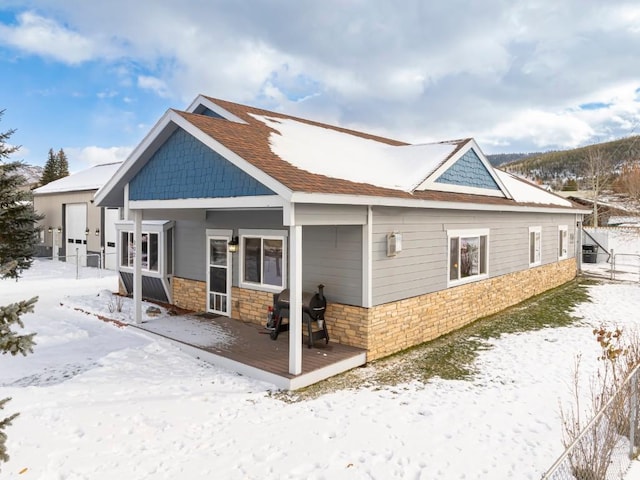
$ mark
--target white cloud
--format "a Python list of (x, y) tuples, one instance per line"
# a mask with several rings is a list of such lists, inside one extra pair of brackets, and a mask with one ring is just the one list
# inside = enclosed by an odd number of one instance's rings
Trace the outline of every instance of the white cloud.
[(129, 156), (133, 149), (132, 147), (110, 147), (86, 146), (88, 147), (74, 148), (73, 147), (63, 148), (67, 155), (72, 173), (85, 169), (91, 166), (123, 161)]
[[(499, 151), (559, 148), (637, 132), (640, 62), (635, 62), (640, 46), (639, 24), (640, 10), (632, 1), (612, 0), (606, 3), (577, 0), (538, 0), (534, 2), (409, 0), (400, 9), (391, 2), (342, 1), (254, 2), (249, 9), (243, 2), (189, 2), (179, 7), (157, 0), (95, 2), (58, 0), (52, 8), (50, 0), (31, 0), (32, 11), (20, 14), (16, 25), (0, 25), (0, 38), (21, 50), (71, 64), (93, 59), (107, 60), (111, 72), (119, 72), (113, 87), (125, 99), (136, 99), (136, 109), (143, 108), (135, 88), (162, 98), (161, 104), (182, 108), (199, 93), (271, 108), (411, 141), (433, 140), (474, 136)], [(580, 110), (580, 105), (595, 102), (611, 103), (607, 109)], [(149, 118), (135, 120), (148, 125)]]
[(160, 97), (168, 97), (170, 90), (166, 83), (162, 80), (158, 78), (150, 76), (140, 75), (137, 80), (137, 83), (140, 88), (150, 90), (157, 94)]
[(565, 113), (554, 113), (538, 110), (525, 110), (515, 115), (507, 121), (498, 124), (483, 136), (484, 140), (489, 144), (496, 144), (506, 137), (515, 143), (527, 139), (539, 149), (552, 145), (565, 148), (573, 148), (579, 146), (590, 138), (594, 132), (591, 126), (576, 116)]
[(95, 45), (92, 40), (63, 27), (54, 21), (31, 12), (26, 12), (18, 15), (18, 24), (14, 26), (0, 25), (0, 39), (4, 38), (4, 43), (20, 49), (26, 52), (52, 58), (65, 63), (76, 64), (91, 59), (96, 53)]
[(96, 94), (98, 98), (103, 99), (115, 98), (119, 95), (117, 91), (109, 89), (104, 91), (99, 92)]

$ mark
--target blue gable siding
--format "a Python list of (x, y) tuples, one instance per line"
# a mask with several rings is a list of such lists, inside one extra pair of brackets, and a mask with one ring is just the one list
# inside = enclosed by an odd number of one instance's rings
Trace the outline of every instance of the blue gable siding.
[(224, 119), (224, 117), (206, 107), (204, 107), (204, 108), (201, 112), (197, 112), (201, 115), (202, 115), (214, 118)]
[(130, 181), (129, 196), (130, 200), (156, 200), (228, 197), (265, 195), (274, 195), (272, 191), (182, 129), (173, 133), (135, 177)]
[(501, 190), (497, 184), (473, 149), (470, 149), (437, 179), (435, 183), (441, 183), (464, 186), (496, 190)]

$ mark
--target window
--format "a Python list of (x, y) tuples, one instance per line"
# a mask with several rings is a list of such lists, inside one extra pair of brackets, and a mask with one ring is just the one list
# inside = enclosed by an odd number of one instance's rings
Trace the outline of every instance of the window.
[(479, 230), (477, 231), (454, 232), (452, 231), (448, 232), (449, 246), (449, 282), (452, 283), (471, 281), (486, 277), (488, 270), (488, 230)]
[(565, 224), (558, 227), (558, 259), (566, 259), (568, 256), (568, 228)]
[[(142, 270), (158, 271), (158, 233), (154, 233), (142, 232), (141, 260)], [(121, 266), (134, 268), (135, 248), (134, 237), (133, 232), (127, 231), (121, 231)]]
[(269, 290), (279, 291), (285, 287), (285, 272), (286, 266), (285, 237), (269, 236), (246, 235), (242, 237), (241, 245), (242, 265), (242, 281), (245, 285), (264, 287)]
[(529, 265), (532, 266), (541, 265), (541, 227), (529, 227)]

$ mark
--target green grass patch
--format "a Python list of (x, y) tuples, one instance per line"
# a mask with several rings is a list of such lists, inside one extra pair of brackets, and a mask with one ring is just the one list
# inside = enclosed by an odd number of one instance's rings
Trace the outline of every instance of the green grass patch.
[(452, 333), (377, 361), (371, 362), (366, 366), (329, 379), (296, 392), (288, 393), (280, 392), (275, 395), (287, 402), (316, 397), (327, 392), (361, 386), (373, 387), (398, 384), (416, 380), (425, 382), (434, 377), (453, 380), (470, 380), (475, 374), (474, 363), (480, 350), (491, 348), (490, 339), (500, 338), (500, 335), (567, 326), (579, 320), (571, 314), (573, 307), (589, 300), (587, 287), (599, 283), (593, 280), (579, 278), (494, 315), (482, 318)]
[(452, 380), (468, 380), (475, 374), (474, 363), (479, 351), (490, 348), (490, 343), (486, 340), (498, 338), (502, 335), (571, 325), (579, 319), (571, 315), (572, 308), (578, 304), (589, 300), (586, 287), (595, 282), (581, 279), (576, 280), (532, 298), (522, 303), (494, 315), (482, 318), (452, 333), (404, 352), (412, 358), (411, 376), (425, 381), (435, 376)]

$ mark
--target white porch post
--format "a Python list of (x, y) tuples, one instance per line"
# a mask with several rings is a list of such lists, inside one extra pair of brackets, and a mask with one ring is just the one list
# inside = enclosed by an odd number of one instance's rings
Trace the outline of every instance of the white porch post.
[(302, 226), (298, 225), (290, 225), (290, 243), (289, 266), (290, 271), (289, 280), (290, 285), (289, 336), (289, 373), (293, 375), (298, 375), (302, 373), (302, 267)]
[(373, 248), (372, 244), (373, 234), (373, 222), (372, 207), (368, 205), (367, 216), (367, 224), (362, 226), (362, 260), (363, 264), (362, 275), (362, 299), (363, 307), (372, 308), (372, 264)]
[(133, 288), (134, 312), (134, 320), (136, 324), (142, 323), (142, 270), (141, 266), (142, 254), (142, 211), (137, 209), (129, 211), (133, 213), (134, 221), (134, 246), (135, 250), (134, 261)]

